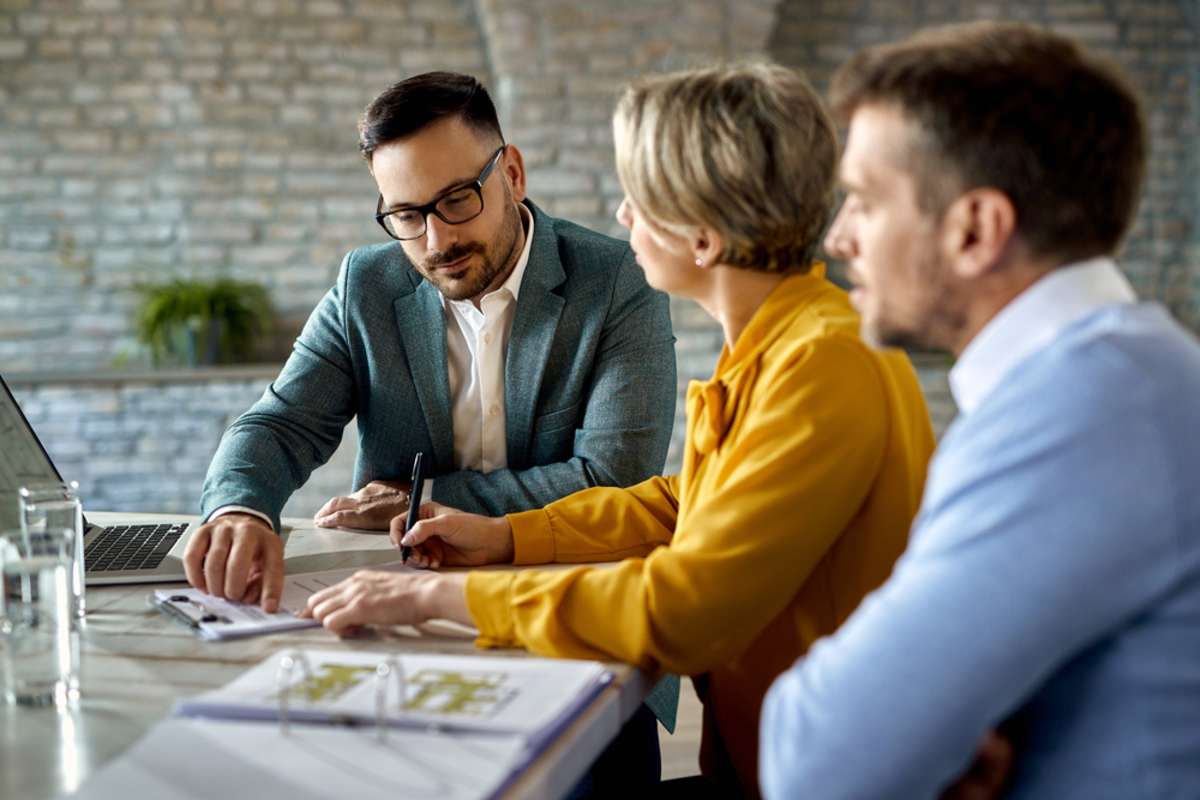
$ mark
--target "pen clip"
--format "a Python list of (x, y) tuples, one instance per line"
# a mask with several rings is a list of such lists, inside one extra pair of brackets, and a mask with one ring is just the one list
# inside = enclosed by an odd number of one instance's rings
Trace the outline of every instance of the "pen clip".
[(170, 617), (176, 621), (185, 625), (192, 629), (199, 629), (200, 625), (199, 620), (194, 618), (182, 609), (175, 605), (173, 598), (163, 598), (156, 603), (157, 607), (163, 611)]
[[(422, 452), (418, 452), (415, 457), (413, 465), (413, 471), (410, 483), (414, 485), (420, 477), (421, 473), (421, 465), (423, 454)], [(410, 485), (410, 493), (412, 488)]]
[[(217, 610), (209, 607), (202, 602), (183, 594), (169, 596), (162, 601), (160, 606), (173, 615), (188, 622), (191, 627), (198, 628), (203, 624), (230, 624), (231, 620)], [(188, 609), (196, 609), (196, 613), (190, 613)]]

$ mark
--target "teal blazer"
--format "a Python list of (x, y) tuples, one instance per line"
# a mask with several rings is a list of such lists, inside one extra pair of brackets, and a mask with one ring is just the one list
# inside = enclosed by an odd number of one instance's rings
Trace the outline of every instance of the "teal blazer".
[(535, 222), (530, 254), (514, 316), (505, 367), (508, 468), (487, 473), (455, 469), (444, 313), (440, 293), (412, 267), (398, 242), (358, 248), (344, 258), (337, 281), (310, 316), (286, 364), (262, 397), (226, 431), (210, 466), (200, 500), (204, 519), (223, 505), (243, 505), (268, 514), (277, 528), (284, 503), (337, 448), (346, 423), (358, 417), (358, 455), (352, 483), (354, 490), (375, 479), (409, 480), (415, 453), (424, 451), (436, 501), (473, 512), (495, 515), (540, 507), (575, 491), (598, 485), (629, 486), (663, 470), (673, 421), (676, 390), (674, 343), (666, 296), (649, 288), (626, 243), (546, 215), (527, 201)]

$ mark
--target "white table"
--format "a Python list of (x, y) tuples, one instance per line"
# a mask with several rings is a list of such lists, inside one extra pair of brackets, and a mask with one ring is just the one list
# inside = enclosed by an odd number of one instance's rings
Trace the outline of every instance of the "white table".
[[(76, 710), (58, 715), (52, 709), (0, 707), (0, 799), (35, 800), (75, 789), (97, 769), (126, 750), (153, 725), (166, 716), (177, 699), (224, 685), (249, 667), (282, 648), (300, 646), (376, 651), (397, 650), (458, 654), (480, 653), (470, 636), (434, 625), (422, 630), (403, 627), (379, 631), (376, 638), (341, 641), (321, 628), (227, 642), (205, 642), (149, 605), (146, 598), (155, 586), (145, 584), (88, 588), (86, 629), (81, 636), (81, 702)], [(653, 679), (627, 664), (609, 664), (616, 678), (508, 790), (506, 798), (557, 798), (566, 794), (652, 689)], [(386, 535), (316, 529), (309, 520), (290, 519), (284, 562), (289, 573), (394, 562), (397, 554)], [(117, 521), (174, 521), (188, 518), (172, 516), (88, 513), (89, 520), (102, 525)], [(488, 655), (526, 656), (524, 651), (487, 651)]]

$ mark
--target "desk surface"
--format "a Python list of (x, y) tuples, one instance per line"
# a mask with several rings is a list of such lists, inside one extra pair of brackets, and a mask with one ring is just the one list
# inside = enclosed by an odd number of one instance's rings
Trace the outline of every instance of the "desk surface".
[[(168, 715), (177, 699), (221, 686), (273, 652), (291, 646), (330, 647), (372, 651), (397, 650), (459, 654), (479, 653), (468, 634), (435, 625), (419, 630), (405, 626), (378, 632), (376, 638), (341, 641), (321, 628), (227, 642), (204, 642), (147, 604), (153, 584), (88, 588), (86, 629), (81, 635), (81, 700), (77, 709), (61, 715), (49, 709), (0, 707), (0, 797), (36, 799), (76, 790), (96, 770), (126, 750), (154, 724)], [(555, 798), (565, 795), (651, 689), (651, 681), (641, 672), (626, 664), (610, 664), (616, 678), (511, 787), (504, 797)], [(284, 552), (288, 573), (377, 564), (395, 560), (397, 554), (386, 535), (317, 529), (309, 521), (289, 519), (284, 522), (292, 527)], [(129, 519), (134, 515), (97, 513), (88, 518), (100, 524)], [(163, 515), (136, 515), (139, 520), (179, 520), (188, 518)], [(488, 651), (489, 655), (525, 656), (524, 651)]]

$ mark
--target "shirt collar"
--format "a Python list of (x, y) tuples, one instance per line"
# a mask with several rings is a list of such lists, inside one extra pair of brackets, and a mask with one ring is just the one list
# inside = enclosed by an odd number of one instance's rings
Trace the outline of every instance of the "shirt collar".
[[(518, 299), (521, 283), (528, 263), (534, 232), (534, 219), (528, 208), (523, 203), (519, 203), (518, 208), (525, 232), (525, 239), (523, 248), (517, 263), (508, 277), (502, 285), (481, 298), (481, 303), (503, 291), (507, 291), (511, 296), (514, 302)], [(469, 310), (476, 311), (474, 304), (469, 300), (449, 301), (443, 296), (443, 306), (447, 303), (463, 311)]]
[(1105, 257), (1088, 260), (1053, 269), (1001, 309), (968, 344), (949, 374), (950, 389), (960, 410), (965, 415), (976, 409), (1012, 368), (1052, 343), (1067, 327), (1104, 306), (1137, 302), (1137, 298), (1132, 288), (1113, 260)]

